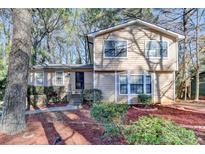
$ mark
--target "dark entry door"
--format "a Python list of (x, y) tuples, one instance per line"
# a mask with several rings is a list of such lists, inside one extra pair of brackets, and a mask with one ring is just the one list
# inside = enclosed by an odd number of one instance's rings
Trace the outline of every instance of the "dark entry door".
[(75, 76), (76, 80), (76, 89), (84, 89), (84, 72), (76, 72)]

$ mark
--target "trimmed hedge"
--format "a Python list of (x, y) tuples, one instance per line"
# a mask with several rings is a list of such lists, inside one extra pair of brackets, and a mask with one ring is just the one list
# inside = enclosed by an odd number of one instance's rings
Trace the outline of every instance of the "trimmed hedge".
[(188, 130), (179, 126), (173, 122), (171, 121), (156, 117), (150, 116), (144, 116), (139, 119), (136, 123), (127, 128), (126, 129), (124, 135), (125, 138), (128, 144), (138, 144), (147, 145), (145, 144), (154, 145), (188, 145), (197, 144), (197, 140), (195, 135), (193, 131), (192, 130)]
[(81, 94), (82, 102), (83, 102), (89, 105), (90, 106), (94, 103), (100, 103), (103, 97), (102, 96), (102, 91), (98, 89), (84, 89)]

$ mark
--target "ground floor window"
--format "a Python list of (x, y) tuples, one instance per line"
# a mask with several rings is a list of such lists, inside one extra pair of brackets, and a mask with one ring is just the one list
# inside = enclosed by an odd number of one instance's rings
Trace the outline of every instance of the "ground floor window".
[(133, 75), (127, 76), (129, 75), (120, 75), (119, 78), (119, 93), (123, 95), (124, 94), (151, 94), (151, 75)]
[(55, 75), (56, 79), (55, 78), (56, 85), (59, 85), (60, 86), (64, 84), (64, 72), (62, 71), (63, 72), (60, 71), (55, 73), (57, 74)]
[(143, 77), (145, 76), (141, 75), (131, 75), (130, 78), (130, 93), (133, 94), (140, 94), (144, 93), (144, 91), (143, 86), (144, 88), (143, 84), (144, 82), (142, 81), (144, 80)]
[(128, 79), (127, 75), (120, 75), (119, 82), (120, 80), (120, 94), (128, 94)]
[(36, 72), (35, 75), (35, 85), (38, 86), (43, 86), (44, 84), (44, 72)]

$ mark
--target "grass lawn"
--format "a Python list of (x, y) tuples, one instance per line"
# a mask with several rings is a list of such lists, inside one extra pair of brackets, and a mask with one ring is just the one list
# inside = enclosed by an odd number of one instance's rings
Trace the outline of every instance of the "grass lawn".
[[(26, 117), (27, 121), (27, 127), (26, 131), (20, 134), (13, 136), (8, 136), (0, 133), (0, 144), (54, 144), (57, 138), (63, 139), (56, 144), (95, 144), (93, 145), (100, 144), (110, 144), (101, 138), (103, 132), (103, 128), (98, 124), (95, 121), (90, 115), (90, 111), (87, 107), (79, 110), (74, 111), (56, 112), (52, 112), (36, 114), (29, 115)], [(138, 120), (139, 117), (146, 115), (152, 115), (161, 117), (172, 120), (176, 122), (181, 125), (198, 126), (205, 126), (205, 114), (191, 113), (191, 112), (174, 109), (160, 106), (157, 110), (149, 111), (145, 110), (145, 111), (135, 108), (129, 108), (129, 109), (125, 117), (125, 123), (129, 124)], [(205, 144), (205, 128), (195, 129), (194, 130), (198, 138), (200, 138), (200, 144)], [(111, 144), (127, 144), (123, 141), (116, 141)]]

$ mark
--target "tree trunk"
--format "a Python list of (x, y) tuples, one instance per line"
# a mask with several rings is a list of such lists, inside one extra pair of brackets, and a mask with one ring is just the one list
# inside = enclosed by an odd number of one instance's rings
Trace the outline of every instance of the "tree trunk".
[(187, 10), (185, 7), (183, 10), (183, 32), (185, 37), (184, 42), (184, 47), (183, 62), (183, 73), (184, 89), (184, 99), (186, 102), (187, 98), (187, 54), (188, 50), (187, 52), (188, 37), (187, 27), (188, 19)]
[(196, 21), (197, 19), (196, 24), (196, 87), (195, 96), (195, 100), (198, 101), (199, 99), (199, 83), (200, 85), (199, 76), (200, 65), (199, 56), (199, 51), (200, 53), (199, 49), (200, 51), (199, 46), (198, 36), (199, 32), (199, 17), (198, 10), (199, 12), (198, 7), (196, 12), (197, 14)]
[(27, 96), (27, 83), (28, 77), (29, 63), (31, 51), (31, 28), (32, 22), (31, 13), (29, 9), (13, 9), (13, 14), (12, 18), (13, 22), (13, 34), (11, 51), (9, 59), (8, 82), (4, 99), (2, 118), (0, 122), (1, 126), (1, 131), (6, 134), (13, 135), (23, 131), (26, 127), (25, 118), (26, 100)]

